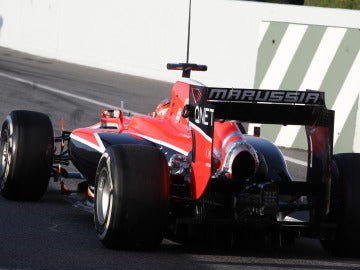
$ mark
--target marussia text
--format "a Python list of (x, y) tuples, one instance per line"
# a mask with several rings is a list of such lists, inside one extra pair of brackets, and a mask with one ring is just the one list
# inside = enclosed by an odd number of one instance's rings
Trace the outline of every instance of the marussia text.
[(216, 88), (210, 88), (209, 91), (208, 100), (228, 101), (251, 102), (263, 102), (286, 103), (315, 104), (319, 104), (321, 99), (322, 92), (308, 91), (307, 92), (301, 91), (283, 91), (269, 90), (247, 89), (238, 89)]

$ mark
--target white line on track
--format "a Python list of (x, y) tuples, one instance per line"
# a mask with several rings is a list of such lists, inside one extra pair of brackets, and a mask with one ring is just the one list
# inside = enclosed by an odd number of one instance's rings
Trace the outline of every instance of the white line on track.
[[(105, 108), (118, 108), (118, 106), (115, 106), (111, 104), (101, 102), (82, 96), (70, 93), (66, 91), (49, 86), (25, 79), (15, 76), (6, 73), (0, 72), (0, 76), (6, 78), (34, 87), (50, 92), (65, 96), (70, 97), (86, 102)], [(286, 156), (284, 156), (285, 160), (286, 160), (293, 163), (304, 166), (307, 166), (307, 162), (302, 161), (297, 159)], [(129, 110), (124, 110), (122, 111), (128, 112), (132, 114), (141, 115), (140, 113)]]
[(287, 161), (303, 166), (307, 167), (307, 162), (302, 161), (294, 158), (290, 157), (284, 155), (284, 159)]
[[(114, 109), (119, 108), (119, 106), (117, 106), (110, 104), (101, 102), (82, 96), (74, 94), (49, 86), (25, 79), (15, 76), (6, 73), (0, 72), (0, 76), (28, 85), (32, 87), (35, 87), (50, 92), (69, 97), (73, 98), (105, 108)], [(141, 114), (130, 110), (122, 110), (125, 112), (138, 115)]]

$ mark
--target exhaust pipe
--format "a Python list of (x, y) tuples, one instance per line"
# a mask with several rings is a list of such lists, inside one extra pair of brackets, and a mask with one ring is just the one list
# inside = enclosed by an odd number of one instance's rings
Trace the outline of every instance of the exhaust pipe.
[(246, 180), (254, 176), (258, 170), (259, 164), (259, 159), (257, 154), (254, 148), (249, 144), (243, 141), (241, 142), (231, 142), (227, 145), (226, 150), (226, 154), (221, 170), (228, 178), (235, 179)]

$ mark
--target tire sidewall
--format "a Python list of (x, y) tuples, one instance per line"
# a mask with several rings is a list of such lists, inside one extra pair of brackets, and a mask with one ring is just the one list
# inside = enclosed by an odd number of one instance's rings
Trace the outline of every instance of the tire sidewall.
[[(116, 192), (114, 192), (114, 184), (120, 184), (118, 182), (114, 183), (113, 178), (120, 180), (115, 174), (114, 176), (114, 171), (112, 167), (113, 153), (109, 148), (102, 156), (99, 163), (96, 173), (95, 181), (94, 214), (94, 218), (95, 226), (98, 237), (101, 241), (107, 241), (107, 236), (111, 233), (114, 221), (113, 221), (115, 213), (114, 212), (114, 196), (116, 196)], [(108, 179), (110, 186), (110, 198), (108, 207), (105, 219), (102, 223), (102, 217), (99, 217), (99, 211), (98, 207), (102, 207), (99, 204), (99, 200), (102, 198), (99, 198), (99, 186), (103, 183), (99, 182), (105, 179), (99, 179), (102, 174), (107, 174)]]
[[(95, 189), (94, 218), (95, 226), (98, 237), (105, 246), (111, 248), (131, 248), (138, 246), (149, 248), (157, 246), (161, 241), (167, 223), (170, 193), (169, 174), (166, 159), (163, 153), (154, 147), (139, 145), (116, 145), (108, 148), (100, 159), (95, 178)], [(102, 220), (101, 211), (99, 211), (102, 181), (99, 176), (104, 172), (109, 176), (107, 181), (111, 181), (111, 198), (109, 201), (112, 205), (107, 208), (106, 220)], [(144, 155), (147, 162), (143, 162)], [(149, 168), (155, 173), (149, 172)]]
[[(54, 134), (52, 125), (49, 117), (45, 114), (37, 112), (20, 110), (11, 112), (6, 118), (2, 126), (1, 135), (1, 152), (4, 148), (4, 136), (8, 136), (9, 145), (9, 161), (5, 168), (6, 174), (1, 173), (0, 180), (2, 182), (1, 193), (6, 199), (15, 200), (36, 201), (40, 199), (46, 191), (50, 178), (54, 155)], [(1, 162), (3, 162), (3, 153), (1, 153)]]

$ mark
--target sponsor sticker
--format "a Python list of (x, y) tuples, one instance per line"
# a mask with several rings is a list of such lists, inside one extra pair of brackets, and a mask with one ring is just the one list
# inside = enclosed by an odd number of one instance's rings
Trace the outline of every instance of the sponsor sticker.
[(209, 88), (208, 99), (214, 101), (227, 101), (250, 102), (288, 103), (293, 104), (293, 103), (302, 104), (313, 104), (311, 105), (319, 104), (323, 104), (323, 92), (315, 91), (300, 91), (270, 90), (248, 89), (241, 89), (219, 88)]
[(214, 118), (214, 105), (208, 103), (206, 98), (208, 89), (206, 87), (194, 86), (190, 86), (189, 104), (193, 110), (193, 112), (189, 118), (190, 122), (211, 138), (213, 134)]

